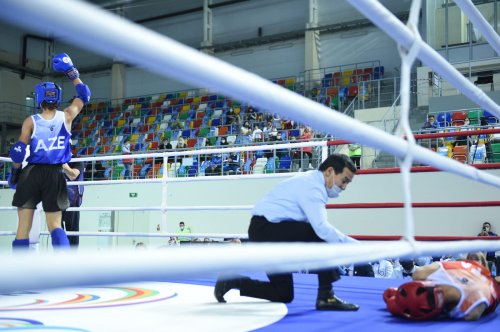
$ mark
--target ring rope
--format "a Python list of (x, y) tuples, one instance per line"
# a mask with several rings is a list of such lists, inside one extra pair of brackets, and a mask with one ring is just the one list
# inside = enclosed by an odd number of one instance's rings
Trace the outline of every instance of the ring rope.
[[(85, 3), (67, 0), (63, 7), (48, 0), (5, 0), (0, 16), (14, 23), (37, 29), (53, 28), (53, 36), (69, 40), (66, 36), (79, 35), (78, 46), (88, 48), (109, 56), (120, 53), (125, 61), (145, 67), (156, 73), (198, 86), (205, 86), (243, 101), (247, 101), (258, 107), (275, 111), (292, 119), (305, 118), (315, 129), (338, 134), (342, 137), (388, 152), (402, 159), (411, 148), (408, 142), (338, 113), (245, 71), (193, 50), (165, 37), (105, 12)], [(78, 253), (78, 260), (72, 255), (1, 255), (2, 267), (10, 273), (0, 273), (0, 291), (40, 288), (40, 279), (44, 280), (44, 288), (69, 286), (171, 277), (183, 277), (209, 273), (252, 271), (282, 272), (303, 269), (315, 269), (344, 264), (370, 261), (386, 257), (401, 257), (439, 252), (457, 253), (484, 249), (495, 250), (500, 247), (500, 241), (478, 241), (427, 243), (400, 241), (394, 243), (346, 244), (289, 244), (264, 245), (252, 244), (234, 247), (230, 250), (207, 246), (201, 251), (194, 248), (173, 248), (179, 252), (159, 253), (145, 253), (98, 252)], [(418, 161), (481, 182), (500, 187), (500, 178), (441, 156), (416, 145), (413, 157)], [(500, 112), (497, 106), (484, 94), (470, 98), (499, 117)], [(423, 44), (419, 53), (424, 62), (436, 55), (427, 51), (431, 48)], [(442, 77), (453, 77), (453, 67), (443, 60)], [(79, 21), (67, 16), (67, 5), (79, 14)], [(462, 85), (468, 90), (470, 84), (466, 79)], [(412, 44), (397, 42), (407, 48)], [(17, 12), (16, 18), (12, 17), (11, 12)], [(404, 25), (402, 35), (407, 31)], [(40, 6), (47, 10), (39, 11)], [(473, 95), (470, 91), (464, 94)]]
[[(407, 153), (407, 142), (383, 131), (358, 121), (279, 86), (265, 79), (181, 44), (171, 39), (109, 13), (87, 3), (70, 0), (65, 1), (65, 6), (59, 6), (51, 0), (6, 0), (2, 3), (5, 9), (0, 12), (0, 17), (14, 24), (46, 31), (48, 26), (55, 37), (73, 42), (68, 36), (79, 35), (78, 46), (92, 48), (95, 52), (112, 57), (118, 53), (128, 62), (150, 70), (165, 77), (171, 77), (195, 86), (203, 86), (264, 109), (272, 110), (290, 119), (307, 118), (307, 123), (317, 130), (338, 135), (365, 145), (380, 149), (401, 158)], [(414, 159), (418, 161), (452, 173), (484, 183), (500, 187), (500, 178), (438, 155), (427, 149), (420, 147), (415, 147)], [(486, 109), (500, 117), (500, 111), (497, 105), (482, 92), (461, 76), (462, 84), (476, 93), (465, 92), (470, 98)], [(433, 67), (442, 62), (443, 72), (453, 72), (454, 68), (443, 60), (439, 62), (437, 54), (423, 50), (420, 55), (426, 61), (435, 57)], [(402, 45), (409, 48), (411, 36), (408, 32), (408, 40), (404, 40), (406, 29), (401, 23), (392, 30), (405, 29), (401, 34), (403, 40)], [(76, 23), (67, 17), (67, 5), (80, 15)], [(372, 8), (371, 2), (359, 1), (350, 1), (355, 6), (364, 3)], [(424, 44), (422, 50), (432, 49)], [(17, 12), (16, 18), (12, 17), (11, 12)], [(39, 11), (40, 6), (47, 10)], [(447, 75), (443, 77), (453, 77), (453, 74)]]
[(2, 270), (9, 273), (0, 273), (0, 293), (7, 293), (17, 291), (127, 282), (141, 280), (165, 280), (165, 278), (184, 278), (202, 275), (229, 275), (237, 273), (260, 272), (264, 270), (273, 273), (318, 269), (340, 265), (362, 263), (378, 260), (382, 257), (415, 257), (445, 252), (451, 254), (478, 251), (487, 247), (491, 250), (500, 250), (500, 241), (477, 240), (473, 241), (419, 242), (415, 241), (411, 244), (407, 241), (358, 243), (354, 244), (300, 243), (259, 244), (253, 243), (228, 247), (223, 245), (205, 246), (200, 250), (196, 246), (172, 247), (168, 252), (162, 250), (134, 251), (128, 250), (100, 251), (88, 251), (80, 250), (76, 253), (70, 252), (58, 255), (42, 252), (35, 255), (29, 253), (1, 254)]

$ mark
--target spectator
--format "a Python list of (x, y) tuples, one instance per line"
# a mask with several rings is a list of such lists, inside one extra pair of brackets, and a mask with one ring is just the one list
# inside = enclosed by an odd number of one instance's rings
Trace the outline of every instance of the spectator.
[(348, 145), (348, 150), (349, 148), (348, 154), (350, 158), (353, 162), (358, 170), (359, 168), (360, 170), (360, 162), (362, 154), (361, 145), (356, 143), (353, 143)]
[(247, 122), (246, 120), (240, 129), (240, 134), (245, 135), (247, 135), (251, 134), (251, 129), (250, 125), (248, 121)]
[(273, 116), (273, 120), (272, 118), (273, 123), (276, 123), (281, 122), (281, 119), (279, 114), (278, 113), (274, 113)]
[(246, 112), (248, 122), (249, 121), (254, 121), (258, 118), (257, 117), (255, 110), (254, 111), (253, 107), (249, 106)]
[[(177, 140), (176, 150), (185, 149), (187, 148), (187, 144), (186, 144), (184, 139), (183, 137), (179, 137), (178, 142)], [(184, 157), (180, 155), (181, 156), (177, 156), (173, 157), (174, 159), (174, 161), (179, 162), (182, 164), (183, 160)]]
[(167, 138), (166, 138), (160, 143), (159, 148), (159, 150), (165, 151), (167, 150), (171, 150), (172, 148), (172, 146), (169, 139)]
[[(430, 114), (429, 114), (427, 118), (427, 120), (421, 128), (423, 132), (424, 133), (435, 132), (438, 127), (439, 129), (439, 124), (436, 120), (434, 115)], [(420, 141), (420, 145), (433, 150), (434, 151), (438, 150), (437, 149), (437, 139), (427, 138)]]
[(423, 126), (422, 125), (421, 129), (428, 131), (439, 128), (439, 124), (436, 120), (434, 115), (430, 114), (427, 117), (427, 119)]
[[(312, 163), (313, 151), (313, 149), (310, 145), (309, 147), (305, 147), (301, 149), (302, 153), (302, 170), (306, 170), (309, 169), (309, 164)], [(311, 140), (313, 136), (310, 127), (305, 127), (303, 131), (303, 133), (300, 138), (301, 141), (305, 141), (306, 142)]]
[(255, 124), (253, 130), (252, 134), (251, 139), (253, 142), (262, 142), (263, 140), (263, 131), (260, 129), (258, 124)]
[[(495, 269), (498, 274), (499, 268), (499, 264), (498, 264), (496, 256), (494, 251), (492, 252), (487, 252), (486, 255), (486, 260), (488, 261), (490, 272), (493, 268), (493, 265), (495, 265)], [(497, 234), (496, 233), (492, 231), (491, 223), (487, 221), (482, 224), (482, 229), (478, 236), (497, 236)]]
[(372, 264), (375, 278), (393, 278), (393, 274), (394, 268), (392, 262), (388, 260), (384, 259), (383, 259), (376, 262)]
[(277, 141), (278, 139), (278, 133), (277, 129), (275, 125), (272, 125), (271, 130), (269, 133), (269, 141)]
[[(125, 169), (124, 174), (124, 179), (131, 179), (131, 167), (133, 160), (131, 159), (124, 158), (123, 161), (122, 160)], [(127, 138), (122, 146), (122, 153), (126, 155), (131, 153), (131, 147), (130, 140), (128, 139)]]
[(223, 167), (224, 174), (228, 175), (231, 174), (236, 174), (241, 173), (240, 157), (240, 153), (238, 152), (230, 152), (224, 166)]
[[(171, 149), (172, 151), (172, 145), (169, 139), (167, 138), (165, 138), (160, 144), (158, 149), (164, 152), (169, 152)], [(167, 162), (170, 163), (174, 162), (174, 158), (175, 159), (172, 155), (167, 158)]]
[(209, 165), (208, 165), (205, 170), (205, 174), (206, 176), (223, 175), (221, 174), (222, 166), (222, 158), (220, 154), (218, 155), (213, 155)]
[(269, 135), (272, 129), (272, 125), (271, 121), (268, 121), (265, 127), (264, 126), (263, 132), (264, 140), (268, 141), (269, 139)]
[(98, 180), (100, 179), (104, 179), (105, 177), (105, 169), (102, 164), (102, 161), (96, 161), (95, 163), (95, 167), (93, 175), (94, 175), (94, 179)]
[(236, 114), (234, 112), (233, 108), (231, 107), (226, 114), (226, 124), (234, 124), (235, 122)]
[(393, 274), (393, 278), (409, 278), (411, 279), (413, 274), (417, 268), (413, 259), (403, 259), (396, 262), (394, 267)]
[[(456, 146), (471, 146), (473, 143), (473, 137), (471, 136), (466, 135), (462, 135), (460, 136), (456, 136), (456, 140), (453, 144), (454, 148)], [(470, 120), (467, 118), (464, 119), (464, 124), (460, 127), (460, 131), (469, 131), (473, 128), (470, 127)]]
[[(84, 162), (72, 162), (63, 164), (63, 171), (67, 181), (83, 181), (84, 166)], [(70, 211), (64, 210), (62, 213), (62, 225), (67, 232), (79, 232), (80, 211)], [(80, 207), (82, 203), (84, 189), (84, 185), (67, 185), (67, 190), (70, 207)], [(71, 247), (78, 247), (79, 243), (79, 236), (74, 236), (68, 236)]]
[(185, 224), (182, 220), (179, 224), (179, 229), (177, 233), (178, 234), (177, 238), (180, 245), (187, 244), (189, 244), (191, 241), (191, 237), (182, 236), (184, 235), (193, 233), (191, 231), (191, 229), (188, 225), (187, 228)]

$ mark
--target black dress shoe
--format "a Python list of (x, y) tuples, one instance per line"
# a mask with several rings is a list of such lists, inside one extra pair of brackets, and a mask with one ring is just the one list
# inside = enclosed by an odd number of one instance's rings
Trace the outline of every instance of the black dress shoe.
[(346, 302), (334, 295), (324, 299), (317, 299), (316, 305), (316, 309), (319, 310), (342, 311), (357, 311), (360, 307), (357, 305)]
[(214, 295), (218, 302), (221, 303), (226, 303), (224, 296), (227, 292), (233, 288), (232, 285), (234, 283), (229, 280), (218, 280), (216, 283), (214, 290)]

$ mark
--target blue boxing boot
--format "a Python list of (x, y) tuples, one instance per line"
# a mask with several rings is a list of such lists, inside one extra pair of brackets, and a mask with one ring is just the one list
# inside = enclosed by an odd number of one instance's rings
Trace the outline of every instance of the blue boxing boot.
[(25, 250), (29, 249), (29, 239), (15, 239), (12, 243), (13, 251), (18, 251)]
[(67, 236), (65, 231), (61, 228), (56, 228), (51, 231), (51, 233), (52, 245), (54, 249), (58, 249), (69, 248), (70, 246), (69, 240)]

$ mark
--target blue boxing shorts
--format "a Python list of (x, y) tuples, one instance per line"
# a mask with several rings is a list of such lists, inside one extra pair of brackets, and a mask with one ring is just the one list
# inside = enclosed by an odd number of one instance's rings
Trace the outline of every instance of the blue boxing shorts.
[(16, 191), (14, 195), (12, 205), (19, 208), (36, 209), (36, 206), (41, 200), (44, 212), (56, 212), (64, 210), (68, 208), (69, 204), (67, 192), (66, 181), (62, 169), (62, 165), (38, 164), (28, 164), (22, 171), (18, 182)]

